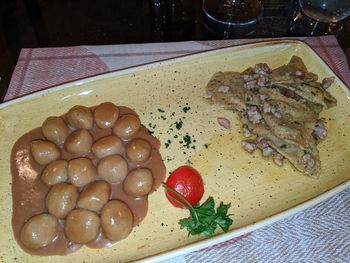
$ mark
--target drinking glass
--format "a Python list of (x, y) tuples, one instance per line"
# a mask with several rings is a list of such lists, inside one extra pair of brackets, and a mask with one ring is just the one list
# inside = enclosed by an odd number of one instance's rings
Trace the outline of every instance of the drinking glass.
[(328, 24), (328, 33), (336, 33), (342, 28), (342, 24), (338, 22), (344, 19), (350, 15), (350, 0), (299, 0), (299, 4), (302, 12), (307, 16), (315, 21), (312, 28), (311, 36), (320, 22)]
[(298, 0), (303, 13), (314, 20), (326, 23), (334, 23), (344, 19), (350, 15), (350, 0)]

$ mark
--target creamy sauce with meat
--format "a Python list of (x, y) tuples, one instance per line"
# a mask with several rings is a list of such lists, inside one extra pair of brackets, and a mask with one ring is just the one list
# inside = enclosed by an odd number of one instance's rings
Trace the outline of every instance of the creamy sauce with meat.
[[(45, 199), (50, 187), (44, 184), (40, 179), (44, 167), (35, 162), (31, 154), (30, 145), (31, 141), (38, 139), (44, 139), (41, 128), (37, 128), (20, 137), (13, 147), (11, 157), (12, 186), (13, 208), (12, 225), (15, 239), (24, 251), (31, 254), (44, 256), (53, 255), (65, 255), (73, 252), (79, 249), (83, 245), (74, 244), (65, 237), (64, 230), (64, 221), (59, 219), (59, 232), (57, 237), (48, 246), (38, 249), (31, 249), (27, 247), (21, 242), (20, 235), (21, 229), (24, 223), (31, 217), (35, 215), (47, 212), (45, 204)], [(151, 157), (144, 163), (140, 165), (128, 162), (129, 167), (129, 171), (137, 167), (145, 167), (151, 170), (153, 174), (154, 180), (152, 192), (156, 190), (161, 184), (165, 177), (165, 166), (159, 153), (160, 143), (156, 138), (149, 134), (148, 130), (141, 126), (140, 130), (131, 139), (140, 138), (145, 139), (151, 144), (152, 148)], [(111, 184), (111, 195), (110, 199), (119, 199), (126, 203), (132, 211), (134, 218), (134, 226), (138, 225), (146, 216), (148, 207), (148, 201), (147, 196), (135, 198), (128, 195), (124, 192), (122, 184)], [(99, 248), (108, 247), (116, 243), (106, 239), (101, 231), (96, 240), (87, 244), (88, 247), (95, 248)], [(102, 129), (94, 125), (93, 129), (89, 131), (93, 136), (95, 141), (100, 138), (112, 134), (112, 129)], [(69, 160), (75, 158), (61, 146), (61, 159)], [(118, 107), (120, 112), (119, 116), (126, 114), (132, 114), (137, 116), (134, 111), (126, 107)], [(91, 159), (96, 166), (98, 160), (91, 152), (87, 157)], [(121, 155), (127, 160), (124, 151)], [(123, 140), (124, 146), (129, 141)], [(63, 116), (64, 120), (67, 117)]]
[[(298, 170), (310, 176), (317, 178), (321, 172), (321, 164), (319, 155), (316, 145), (327, 136), (327, 132), (324, 121), (319, 115), (323, 108), (330, 108), (336, 106), (337, 101), (326, 89), (332, 85), (334, 77), (325, 78), (322, 82), (317, 82), (318, 76), (308, 70), (300, 57), (293, 56), (287, 64), (271, 70), (266, 63), (259, 63), (247, 69), (241, 73), (228, 71), (215, 73), (207, 85), (206, 89), (209, 99), (213, 103), (221, 105), (238, 113), (243, 126), (243, 133), (246, 139), (242, 141), (242, 146), (247, 152), (251, 153), (258, 149), (262, 151), (262, 156), (266, 159), (272, 158), (276, 165), (282, 166), (284, 158), (288, 159)], [(224, 127), (229, 127), (228, 120), (218, 118), (218, 123)]]

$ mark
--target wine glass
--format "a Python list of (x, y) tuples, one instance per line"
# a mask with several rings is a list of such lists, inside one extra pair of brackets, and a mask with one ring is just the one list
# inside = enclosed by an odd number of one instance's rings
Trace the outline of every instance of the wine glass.
[(325, 33), (332, 33), (330, 34), (337, 33), (342, 28), (342, 24), (338, 22), (344, 19), (350, 15), (350, 0), (299, 0), (299, 4), (302, 12), (307, 16), (315, 21), (311, 33), (313, 35), (317, 27), (320, 22), (328, 24), (328, 32)]
[(214, 22), (225, 25), (244, 26), (253, 24), (257, 22), (263, 11), (263, 6), (259, 0), (203, 0), (202, 8), (205, 16)]

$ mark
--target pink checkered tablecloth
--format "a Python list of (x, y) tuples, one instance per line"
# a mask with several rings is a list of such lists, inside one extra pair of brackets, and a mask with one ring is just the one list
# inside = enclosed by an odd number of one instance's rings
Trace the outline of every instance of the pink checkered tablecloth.
[[(167, 262), (350, 262), (350, 188), (315, 206), (293, 216), (253, 232), (247, 235), (166, 261)], [(46, 48), (22, 49), (6, 95), (5, 101), (59, 84), (94, 75), (154, 61), (232, 45), (261, 41), (255, 39), (249, 40), (195, 41), (171, 43), (134, 44), (97, 46), (80, 46), (56, 48)], [(350, 71), (344, 54), (333, 35), (322, 37), (307, 37), (299, 38), (309, 44), (328, 64), (345, 83), (350, 87)]]

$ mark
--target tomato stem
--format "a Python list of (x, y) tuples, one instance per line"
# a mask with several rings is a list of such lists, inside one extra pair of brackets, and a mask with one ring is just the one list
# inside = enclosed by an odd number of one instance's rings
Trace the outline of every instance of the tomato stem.
[(175, 190), (171, 188), (165, 184), (163, 182), (162, 186), (168, 191), (174, 194), (182, 200), (187, 206), (187, 208), (184, 204), (174, 197), (170, 195), (167, 196), (170, 197), (170, 198), (178, 203), (179, 203), (190, 211), (191, 215), (195, 218), (196, 224), (197, 226), (199, 223), (199, 219), (196, 211), (193, 207), (184, 196), (183, 196)]
[(168, 197), (180, 205), (187, 209), (191, 209), (190, 208), (174, 197), (169, 195), (168, 196)]
[[(175, 190), (171, 188), (165, 184), (163, 183), (162, 185), (165, 189), (179, 197), (181, 200), (185, 202), (187, 206), (193, 209), (192, 205), (189, 203), (187, 199), (178, 192)], [(184, 206), (184, 204), (180, 202), (183, 206)], [(175, 199), (177, 200), (176, 197)], [(171, 195), (170, 197), (172, 197)]]

